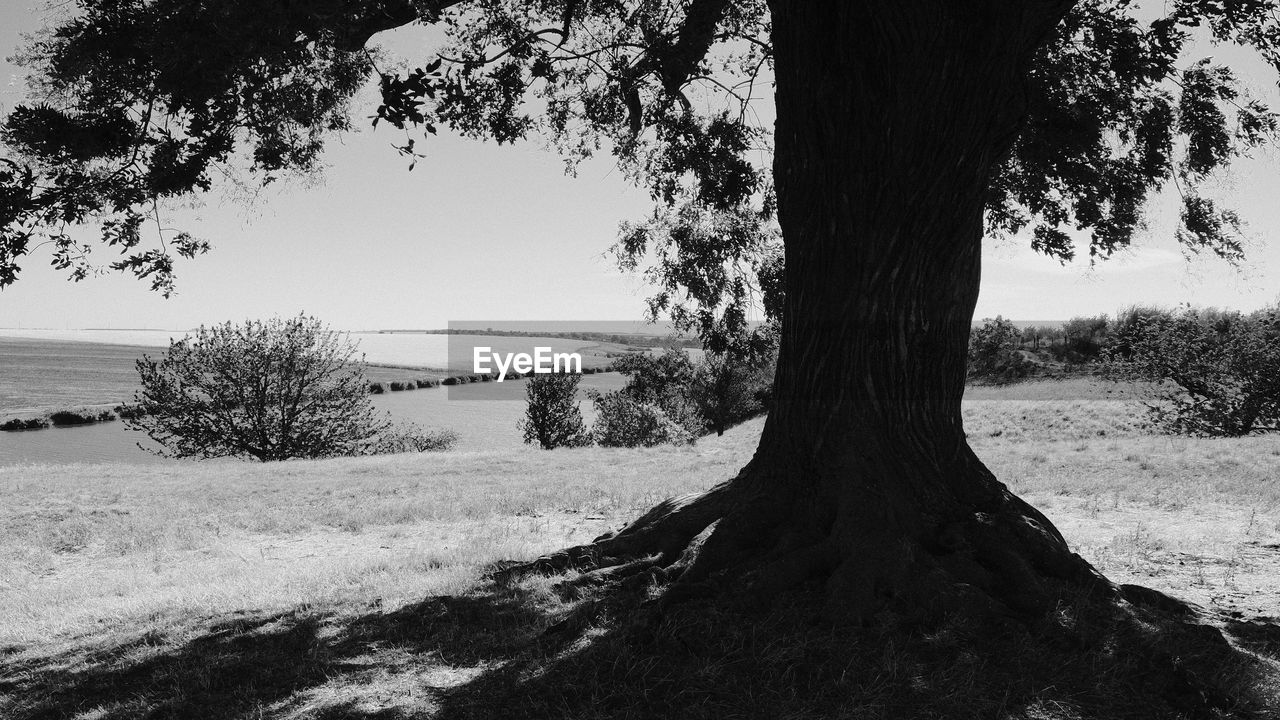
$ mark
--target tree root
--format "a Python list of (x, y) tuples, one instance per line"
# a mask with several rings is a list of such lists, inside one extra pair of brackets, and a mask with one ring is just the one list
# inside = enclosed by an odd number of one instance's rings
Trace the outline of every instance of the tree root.
[(752, 605), (767, 604), (779, 596), (806, 587), (819, 590), (827, 596), (826, 616), (864, 625), (886, 610), (907, 621), (928, 623), (956, 613), (1031, 619), (1042, 617), (1061, 604), (1085, 597), (1112, 598), (1119, 590), (1070, 549), (1052, 524), (1031, 506), (1006, 491), (986, 506), (908, 534), (866, 530), (812, 505), (748, 490), (758, 488), (749, 466), (735, 480), (721, 484), (704, 493), (666, 500), (620, 531), (603, 535), (591, 542), (496, 571), (493, 578), (506, 583), (529, 574), (582, 573), (559, 586), (569, 594), (606, 585), (637, 593), (660, 586), (659, 607), (721, 592)]
[[(509, 582), (528, 574), (577, 572), (556, 587), (586, 600), (579, 611), (546, 632), (561, 639), (581, 631), (605, 612), (626, 618), (625, 635), (641, 646), (666, 636), (668, 618), (700, 618), (704, 601), (712, 613), (745, 611), (749, 613), (802, 610), (808, 623), (834, 624), (858, 632), (871, 625), (871, 637), (950, 637), (971, 648), (1035, 647), (1070, 658), (1108, 658), (1116, 641), (1123, 645), (1125, 671), (1169, 696), (1172, 706), (1208, 717), (1233, 710), (1235, 700), (1214, 690), (1225, 682), (1220, 676), (1235, 651), (1201, 610), (1151, 589), (1111, 583), (1071, 549), (1044, 515), (1000, 486), (981, 501), (942, 517), (923, 514), (894, 526), (895, 516), (873, 509), (859, 517), (859, 507), (781, 495), (749, 466), (736, 479), (701, 494), (666, 500), (626, 527), (589, 543), (496, 571), (494, 578)], [(1271, 648), (1272, 636), (1253, 631), (1253, 646)]]
[(602, 535), (589, 544), (572, 547), (531, 561), (502, 568), (492, 575), (497, 582), (509, 582), (530, 574), (554, 574), (572, 570), (595, 571), (627, 565), (641, 559), (656, 557), (654, 565), (665, 568), (674, 565), (687, 552), (693, 540), (727, 513), (735, 490), (732, 480), (721, 484), (703, 493), (695, 493), (663, 501), (619, 532)]

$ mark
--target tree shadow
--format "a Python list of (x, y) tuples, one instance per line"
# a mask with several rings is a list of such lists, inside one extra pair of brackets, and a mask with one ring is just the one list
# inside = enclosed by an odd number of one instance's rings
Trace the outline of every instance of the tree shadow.
[[(151, 718), (246, 718), (298, 716), (326, 718), (393, 718), (410, 716), (395, 707), (376, 708), (343, 695), (348, 686), (369, 685), (369, 679), (389, 667), (454, 670), (498, 662), (515, 651), (525, 637), (538, 634), (551, 621), (524, 592), (508, 591), (435, 597), (386, 613), (375, 611), (359, 614), (328, 612), (307, 607), (277, 613), (244, 613), (206, 618), (170, 619), (145, 630), (116, 634), (105, 640), (88, 635), (50, 654), (34, 648), (10, 647), (0, 661), (0, 717), (18, 719), (90, 717), (100, 720)], [(327, 689), (320, 701), (307, 702), (308, 691)]]
[(486, 585), (467, 595), (434, 597), (390, 612), (343, 613), (309, 608), (172, 621), (144, 632), (81, 643), (50, 653), (8, 647), (0, 674), (0, 715), (9, 718), (293, 718), (397, 720), (403, 718), (924, 718), (1175, 718), (1265, 717), (1276, 690), (1275, 668), (1280, 661), (1280, 624), (1269, 618), (1225, 623), (1233, 648), (1215, 628), (1173, 617), (1169, 608), (1129, 606), (1122, 612), (1062, 614), (1042, 627), (951, 621), (927, 628), (884, 624), (875, 630), (831, 624), (805, 594), (764, 606), (730, 601), (692, 600), (656, 612), (640, 593), (566, 588), (564, 603), (550, 602), (543, 584)]
[(789, 603), (762, 607), (749, 603), (692, 601), (646, 618), (645, 608), (625, 608), (632, 620), (566, 645), (569, 650), (552, 657), (537, 649), (446, 693), (439, 716), (450, 718), (757, 718), (1035, 718), (1042, 720), (1147, 718), (1272, 718), (1280, 707), (1280, 625), (1273, 619), (1208, 624), (1188, 608), (1105, 603), (1065, 610), (1034, 628), (1015, 622), (952, 620), (937, 626), (908, 628), (888, 623), (873, 629), (837, 625), (823, 619), (825, 606), (801, 595)]

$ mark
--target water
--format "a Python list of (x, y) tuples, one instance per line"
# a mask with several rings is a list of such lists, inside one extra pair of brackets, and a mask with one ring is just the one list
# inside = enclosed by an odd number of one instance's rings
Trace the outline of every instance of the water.
[[(459, 434), (458, 450), (478, 450), (519, 447), (523, 444), (517, 424), (524, 412), (523, 389), (525, 380), (501, 383), (482, 383), (452, 388), (434, 388), (372, 396), (374, 406), (389, 413), (394, 421), (414, 423), (425, 428), (447, 428)], [(117, 421), (93, 425), (18, 432), (0, 432), (0, 467), (33, 464), (96, 463), (152, 463), (173, 462), (145, 452), (136, 446), (139, 441), (150, 443), (143, 434), (129, 430)], [(621, 388), (626, 378), (616, 373), (585, 375), (580, 386), (581, 391), (591, 388), (607, 391)], [(593, 414), (584, 396), (582, 406), (584, 416), (589, 423)], [(491, 399), (497, 396), (518, 399)]]
[[(369, 363), (441, 368), (448, 366), (448, 336), (432, 334), (357, 332), (348, 334), (357, 344)], [(168, 347), (171, 340), (180, 338), (191, 332), (186, 330), (82, 330), (14, 329), (0, 329), (0, 338), (17, 338), (64, 342), (99, 343), (110, 345), (127, 345), (160, 348)]]
[[(0, 329), (0, 416), (30, 416), (60, 408), (120, 402), (131, 397), (138, 381), (132, 362), (143, 353), (158, 355), (151, 349), (167, 347), (171, 338), (182, 337), (186, 331), (156, 330), (58, 330)], [(459, 433), (458, 450), (474, 450), (522, 445), (517, 424), (524, 411), (524, 381), (506, 381), (373, 395), (374, 406), (388, 412), (395, 421), (410, 422), (426, 428), (446, 428)], [(170, 462), (138, 449), (137, 443), (151, 441), (117, 421), (94, 425), (19, 432), (0, 432), (0, 466), (40, 463), (143, 463)], [(351, 333), (369, 363), (422, 367), (449, 366), (448, 335)], [(608, 361), (603, 354), (621, 349), (618, 345), (545, 340), (563, 350), (582, 350), (590, 365)], [(621, 387), (624, 378), (616, 374), (584, 375), (581, 387), (609, 390)], [(525, 338), (467, 338), (515, 351), (531, 341)], [(382, 369), (380, 373), (400, 379), (399, 371)], [(590, 403), (583, 400), (584, 415), (590, 416)]]

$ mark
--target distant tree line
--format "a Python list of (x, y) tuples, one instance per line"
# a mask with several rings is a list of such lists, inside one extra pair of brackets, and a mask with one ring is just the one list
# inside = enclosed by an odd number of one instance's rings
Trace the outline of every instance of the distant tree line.
[(465, 329), (449, 328), (443, 329), (409, 330), (390, 330), (378, 331), (383, 334), (412, 333), (477, 336), (524, 337), (540, 337), (566, 339), (652, 348), (672, 347), (683, 348), (702, 348), (702, 341), (696, 338), (671, 335), (654, 335), (598, 332), (588, 331), (532, 331), (487, 329)]
[(985, 320), (970, 333), (969, 374), (973, 380), (1001, 382), (1074, 371), (1098, 374), (1115, 381), (1139, 383), (1147, 390), (1147, 409), (1153, 422), (1171, 433), (1207, 436), (1239, 436), (1280, 429), (1280, 307), (1269, 307), (1251, 313), (1186, 306), (1176, 309), (1136, 305), (1121, 312), (1114, 320), (1105, 315), (1075, 318), (1059, 326), (1033, 326), (1021, 328), (1000, 317)]
[(1105, 315), (1075, 317), (1063, 323), (1054, 325), (1034, 325), (1021, 327), (999, 316), (984, 320), (971, 331), (969, 359), (969, 377), (975, 379), (1014, 380), (1049, 371), (1068, 371), (1093, 368), (1102, 358), (1105, 348), (1141, 318), (1170, 313), (1166, 309), (1134, 306), (1121, 312), (1114, 320)]

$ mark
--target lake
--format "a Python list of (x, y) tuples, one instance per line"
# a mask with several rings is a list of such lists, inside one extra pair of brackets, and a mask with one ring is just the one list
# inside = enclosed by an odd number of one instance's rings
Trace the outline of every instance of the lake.
[[(372, 396), (375, 407), (388, 412), (395, 421), (414, 423), (425, 428), (448, 428), (459, 434), (458, 450), (480, 450), (521, 446), (522, 440), (517, 424), (524, 411), (524, 401), (489, 399), (494, 382), (455, 388), (434, 388)], [(129, 430), (119, 421), (86, 426), (0, 433), (0, 466), (31, 464), (92, 463), (140, 463), (173, 462), (142, 451), (136, 445), (140, 440), (149, 443), (144, 435)], [(583, 376), (580, 392), (590, 388), (607, 391), (621, 388), (626, 380), (619, 372)], [(594, 416), (589, 400), (582, 396), (582, 412), (588, 424)], [(503, 382), (519, 389), (522, 394), (525, 380)]]
[[(40, 338), (20, 338), (11, 330), (0, 332), (0, 416), (33, 414), (59, 407), (119, 402), (130, 397), (138, 381), (132, 362), (144, 352), (155, 355), (177, 334), (164, 331), (48, 331)], [(459, 433), (458, 450), (476, 450), (522, 445), (517, 424), (524, 411), (524, 380), (478, 384), (446, 388), (427, 388), (372, 396), (373, 404), (399, 422), (411, 422), (426, 428), (447, 428)], [(140, 450), (135, 444), (148, 439), (117, 421), (95, 425), (16, 432), (0, 432), (0, 466), (40, 463), (138, 463), (171, 462)], [(445, 365), (448, 361), (447, 336), (411, 334), (359, 334), (360, 345), (371, 362), (405, 365)], [(616, 372), (582, 376), (581, 391), (591, 388), (607, 391), (621, 387), (626, 379)], [(426, 372), (371, 367), (370, 377), (377, 380), (431, 375)], [(597, 343), (562, 341), (603, 353), (614, 349)], [(583, 416), (591, 420), (591, 404), (583, 397)], [(496, 337), (493, 344), (500, 347), (505, 339)]]

